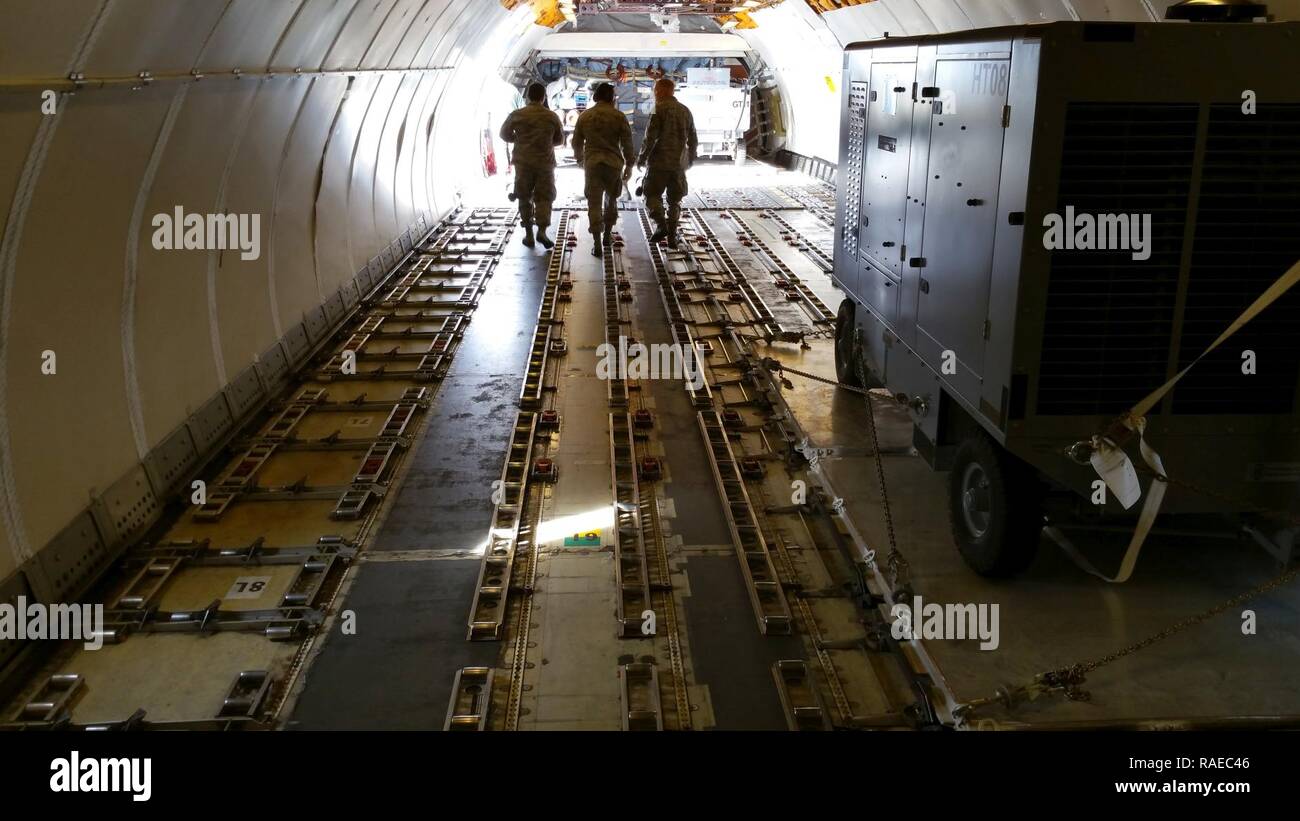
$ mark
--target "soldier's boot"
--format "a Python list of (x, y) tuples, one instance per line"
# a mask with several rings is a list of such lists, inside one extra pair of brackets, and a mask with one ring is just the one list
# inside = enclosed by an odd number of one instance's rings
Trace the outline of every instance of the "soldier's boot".
[(545, 248), (549, 249), (554, 246), (554, 242), (547, 234), (546, 226), (538, 226), (537, 231), (537, 241), (541, 243)]
[(678, 249), (678, 226), (676, 220), (670, 221), (667, 233), (667, 243), (669, 248), (674, 249)]
[(655, 230), (650, 239), (651, 243), (656, 243), (662, 241), (668, 237), (668, 229), (662, 224), (657, 224), (656, 230)]
[(613, 229), (610, 227), (606, 227), (602, 235), (602, 244), (607, 244), (612, 245), (613, 239)]
[(591, 254), (598, 259), (603, 257), (603, 250), (602, 245), (598, 238), (598, 237), (593, 236), (593, 245), (591, 250)]
[(524, 234), (521, 241), (523, 245), (529, 248), (535, 247), (533, 231), (532, 226), (528, 224), (525, 224), (524, 229)]

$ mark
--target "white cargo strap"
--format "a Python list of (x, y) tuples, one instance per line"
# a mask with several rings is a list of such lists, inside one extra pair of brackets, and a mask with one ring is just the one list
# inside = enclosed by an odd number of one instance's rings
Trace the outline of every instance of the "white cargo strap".
[(1205, 351), (1167, 382), (1149, 395), (1128, 412), (1128, 417), (1144, 417), (1185, 374), (1200, 361), (1281, 296), (1300, 280), (1300, 261), (1298, 261), (1244, 311), (1237, 318)]
[[(1155, 475), (1138, 521), (1117, 573), (1112, 577), (1101, 572), (1083, 555), (1057, 527), (1047, 527), (1047, 533), (1081, 569), (1098, 578), (1111, 583), (1124, 583), (1131, 576), (1142, 548), (1159, 512), (1168, 485), (1161, 457), (1144, 441), (1146, 418), (1139, 418), (1134, 421), (1126, 418), (1125, 423), (1138, 433), (1142, 458)], [(1108, 440), (1101, 440), (1100, 448), (1093, 455), (1092, 464), (1127, 510), (1135, 503), (1141, 492), (1136, 473), (1126, 454)]]
[[(1137, 524), (1117, 574), (1112, 578), (1097, 570), (1056, 527), (1047, 528), (1048, 535), (1085, 571), (1108, 582), (1124, 583), (1131, 575), (1142, 547), (1154, 523), (1168, 486), (1167, 477), (1161, 458), (1144, 439), (1146, 416), (1188, 371), (1297, 283), (1300, 279), (1300, 262), (1296, 262), (1250, 305), (1195, 359), (1173, 377), (1138, 403), (1120, 419), (1128, 429), (1138, 433), (1140, 452), (1144, 461), (1155, 475)], [(1094, 450), (1090, 462), (1109, 490), (1126, 509), (1130, 509), (1141, 495), (1141, 488), (1134, 468), (1128, 456), (1110, 440), (1099, 436), (1093, 438)]]

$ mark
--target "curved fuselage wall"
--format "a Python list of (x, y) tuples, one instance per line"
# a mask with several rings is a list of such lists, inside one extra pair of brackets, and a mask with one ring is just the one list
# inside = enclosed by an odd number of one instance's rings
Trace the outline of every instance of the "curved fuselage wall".
[[(4, 228), (0, 267), (0, 583), (44, 546), (93, 520), (104, 542), (120, 541), (147, 523), (180, 473), (159, 468), (158, 451), (200, 450), (266, 393), (267, 358), (290, 360), (331, 316), (326, 309), (357, 293), (357, 274), (407, 232), (431, 225), (456, 205), (456, 192), (482, 175), (474, 157), (483, 126), (511, 96), (498, 71), (544, 34), (527, 13), (480, 0), (319, 0), (271, 3), (254, 0), (83, 0), (56, 4), (24, 0), (0, 9), (0, 226)], [(76, 90), (65, 79), (75, 72), (86, 79)]]

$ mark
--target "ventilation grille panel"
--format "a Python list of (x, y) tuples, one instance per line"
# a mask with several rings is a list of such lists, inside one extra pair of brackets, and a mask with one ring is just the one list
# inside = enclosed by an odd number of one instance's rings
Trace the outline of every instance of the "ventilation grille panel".
[(1150, 259), (1134, 261), (1131, 250), (1052, 250), (1037, 400), (1038, 415), (1112, 415), (1125, 410), (1165, 380), (1170, 351), (1179, 267), (1194, 155), (1198, 114), (1196, 105), (1071, 103), (1067, 109), (1057, 211), (1063, 218), (1068, 205), (1078, 214), (1151, 214)]
[(846, 259), (851, 260), (856, 265), (860, 216), (865, 137), (866, 133), (866, 113), (868, 98), (868, 82), (854, 82), (850, 84), (848, 122), (847, 168), (844, 177), (844, 213), (841, 228), (841, 240)]
[[(1300, 105), (1261, 105), (1255, 114), (1243, 114), (1239, 104), (1214, 105), (1210, 109), (1196, 227), (1179, 356), (1179, 368), (1196, 359), (1230, 323), (1300, 257)], [(1174, 414), (1292, 414), (1300, 381), (1300, 290), (1295, 287), (1196, 365), (1172, 393)], [(1243, 352), (1249, 350), (1256, 354), (1256, 373), (1242, 374)]]

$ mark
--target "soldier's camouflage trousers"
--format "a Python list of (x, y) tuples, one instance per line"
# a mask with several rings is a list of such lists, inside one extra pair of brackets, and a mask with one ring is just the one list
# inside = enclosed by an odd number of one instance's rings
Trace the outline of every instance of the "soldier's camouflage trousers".
[[(680, 216), (680, 202), (688, 192), (686, 176), (684, 171), (653, 169), (647, 171), (644, 181), (644, 192), (650, 216), (657, 226), (662, 227), (675, 234)], [(668, 201), (667, 220), (665, 220), (663, 197), (666, 192)]]
[(590, 230), (592, 234), (598, 235), (605, 231), (612, 231), (618, 219), (618, 199), (622, 184), (621, 169), (606, 164), (595, 164), (585, 170), (585, 194), (588, 204)]
[(535, 225), (542, 229), (550, 225), (552, 204), (556, 196), (554, 168), (548, 166), (544, 167), (516, 165), (514, 192), (517, 199), (521, 221), (525, 228)]

